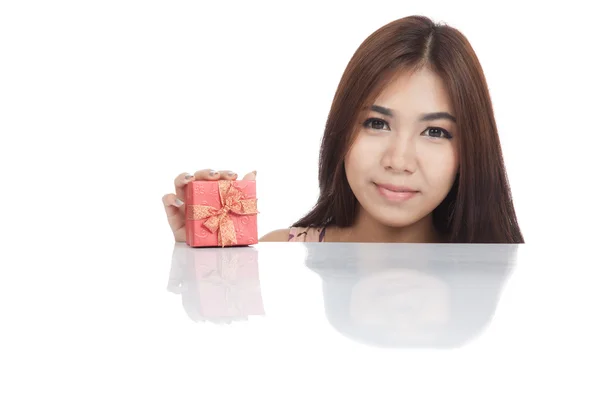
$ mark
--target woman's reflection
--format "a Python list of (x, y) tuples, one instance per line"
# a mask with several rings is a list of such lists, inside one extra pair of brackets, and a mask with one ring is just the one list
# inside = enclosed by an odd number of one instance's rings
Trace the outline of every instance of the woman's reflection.
[(323, 281), (324, 304), (327, 318), (335, 329), (352, 339), (374, 345), (388, 347), (419, 347), (448, 348), (462, 346), (481, 333), (494, 314), (501, 289), (514, 264), (517, 249), (516, 245), (495, 245), (489, 246), (473, 245), (425, 245), (397, 246), (370, 244), (357, 246), (344, 244), (325, 246), (307, 243), (308, 255), (306, 261), (307, 267), (318, 273)]
[(168, 290), (181, 295), (184, 309), (190, 318), (195, 321), (207, 321), (217, 323), (230, 323), (234, 321), (247, 320), (250, 315), (264, 315), (258, 271), (257, 251), (251, 247), (211, 248), (191, 248), (185, 244), (177, 243), (174, 248)]

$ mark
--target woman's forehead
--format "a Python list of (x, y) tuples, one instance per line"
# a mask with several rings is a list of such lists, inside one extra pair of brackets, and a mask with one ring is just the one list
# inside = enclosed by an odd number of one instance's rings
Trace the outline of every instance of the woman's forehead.
[(375, 98), (372, 104), (367, 106), (375, 105), (395, 110), (398, 115), (429, 112), (439, 112), (441, 111), (452, 112), (451, 102), (444, 82), (441, 77), (428, 69), (424, 68), (414, 72), (407, 71), (399, 73), (386, 80), (381, 90)]

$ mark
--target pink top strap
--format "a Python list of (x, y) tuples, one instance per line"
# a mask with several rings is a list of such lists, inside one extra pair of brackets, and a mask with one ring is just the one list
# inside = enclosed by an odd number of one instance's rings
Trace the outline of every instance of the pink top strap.
[(294, 227), (290, 228), (288, 242), (324, 242), (325, 232), (326, 228), (309, 228)]

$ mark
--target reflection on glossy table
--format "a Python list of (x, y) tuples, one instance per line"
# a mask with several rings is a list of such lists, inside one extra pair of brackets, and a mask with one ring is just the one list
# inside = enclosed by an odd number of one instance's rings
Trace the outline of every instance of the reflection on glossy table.
[[(275, 397), (280, 398), (452, 398), (471, 399), (540, 398), (549, 394), (572, 399), (600, 399), (598, 355), (598, 259), (560, 249), (507, 245), (346, 244), (340, 243), (261, 243), (257, 246), (233, 248), (193, 248), (177, 243), (168, 255), (145, 249), (126, 248), (111, 255), (113, 261), (94, 268), (94, 253), (63, 277), (47, 275), (38, 292), (48, 294), (49, 304), (40, 298), (34, 315), (20, 315), (21, 332), (11, 339), (26, 351), (9, 354), (11, 385), (20, 387), (22, 397), (57, 394), (64, 398), (197, 398), (214, 399)], [(99, 250), (95, 255), (103, 260), (108, 254)], [(160, 258), (170, 261), (157, 266)]]

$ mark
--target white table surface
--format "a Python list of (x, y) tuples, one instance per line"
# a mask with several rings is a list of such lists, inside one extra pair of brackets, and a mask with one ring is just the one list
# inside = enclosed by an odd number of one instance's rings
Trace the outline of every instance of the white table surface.
[(260, 398), (373, 398), (490, 399), (529, 398), (600, 399), (599, 265), (596, 250), (588, 248), (534, 247), (527, 245), (439, 245), (296, 243), (262, 243), (252, 247), (220, 249), (192, 249), (183, 244), (156, 247), (98, 244), (83, 251), (75, 244), (52, 249), (30, 247), (21, 253), (20, 263), (4, 270), (19, 270), (18, 278), (3, 274), (2, 381), (0, 395), (2, 399), (39, 398), (84, 399), (184, 398), (207, 399)]

